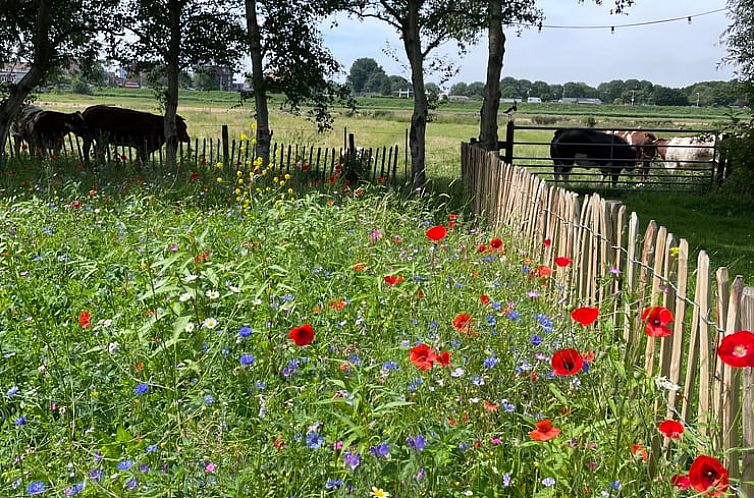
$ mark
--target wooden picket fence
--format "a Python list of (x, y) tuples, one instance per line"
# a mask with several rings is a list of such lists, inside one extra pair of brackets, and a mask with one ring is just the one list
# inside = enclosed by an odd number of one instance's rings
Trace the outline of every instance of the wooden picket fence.
[[(687, 242), (650, 220), (641, 238), (636, 213), (628, 214), (625, 206), (594, 194), (581, 197), (576, 193), (550, 185), (524, 169), (503, 163), (497, 151), (487, 152), (475, 145), (463, 143), (461, 149), (462, 178), (472, 198), (472, 212), (486, 218), (490, 224), (507, 226), (529, 255), (552, 267), (556, 256), (572, 258), (573, 264), (568, 272), (555, 272), (559, 283), (571, 290), (571, 305), (610, 307), (626, 344), (627, 362), (642, 366), (649, 377), (664, 377), (681, 389), (666, 391), (667, 408), (657, 407), (658, 417), (679, 418), (712, 441), (713, 449), (724, 452), (731, 477), (741, 478), (743, 495), (754, 498), (754, 368), (736, 369), (721, 363), (715, 349), (723, 336), (741, 329), (754, 330), (754, 287), (745, 287), (742, 276), (730, 277), (726, 267), (712, 272), (707, 252), (699, 251), (695, 273), (689, 266), (689, 247)], [(648, 306), (663, 306), (674, 312), (673, 336), (657, 339), (644, 334), (640, 314)], [(660, 437), (652, 444), (659, 449)]]
[[(275, 164), (275, 170), (288, 171), (304, 163), (308, 164), (315, 177), (325, 182), (334, 173), (336, 166), (349, 157), (361, 160), (365, 163), (365, 172), (368, 171), (368, 178), (363, 178), (373, 182), (397, 184), (409, 177), (405, 155), (400, 154), (399, 145), (376, 147), (365, 147), (355, 149), (353, 135), (350, 135), (345, 147), (326, 147), (310, 145), (288, 144), (273, 142), (270, 149), (270, 162)], [(253, 160), (256, 156), (256, 146), (249, 140), (229, 139), (227, 125), (221, 127), (221, 137), (196, 139), (188, 143), (179, 142), (177, 160), (180, 166), (198, 168), (202, 166), (213, 166), (220, 162), (229, 169)], [(130, 147), (118, 146), (105, 147), (105, 157), (97, 159), (106, 163), (125, 162), (131, 163), (137, 159), (136, 151)], [(60, 154), (64, 157), (84, 162), (83, 139), (69, 133), (64, 139)], [(164, 146), (150, 154), (147, 163), (163, 166), (164, 162)], [(9, 157), (13, 157), (15, 153), (9, 136), (4, 147)], [(94, 157), (94, 148), (91, 149), (90, 158)], [(27, 154), (23, 151), (19, 154)]]

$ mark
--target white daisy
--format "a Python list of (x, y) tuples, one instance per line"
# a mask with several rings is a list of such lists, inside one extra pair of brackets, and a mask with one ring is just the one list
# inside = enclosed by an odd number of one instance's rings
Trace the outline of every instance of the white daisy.
[(210, 317), (206, 319), (205, 319), (203, 323), (203, 326), (208, 329), (213, 329), (218, 325), (218, 321), (214, 318)]
[(185, 302), (189, 301), (192, 297), (192, 294), (189, 292), (185, 292), (179, 296), (179, 301), (181, 302)]
[(221, 296), (220, 295), (219, 291), (212, 289), (214, 290), (208, 290), (206, 293), (207, 298), (211, 299), (212, 300), (217, 299)]
[(184, 328), (185, 332), (190, 333), (194, 331), (195, 327), (195, 326), (193, 322), (188, 322), (185, 326)]

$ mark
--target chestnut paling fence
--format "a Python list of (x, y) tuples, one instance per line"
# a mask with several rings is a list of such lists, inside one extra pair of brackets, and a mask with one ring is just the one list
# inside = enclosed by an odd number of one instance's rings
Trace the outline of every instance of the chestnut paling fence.
[[(754, 368), (739, 369), (723, 364), (715, 352), (723, 336), (742, 329), (754, 330), (754, 287), (745, 287), (742, 276), (730, 277), (726, 267), (713, 272), (706, 251), (699, 251), (695, 272), (689, 265), (689, 243), (651, 220), (641, 236), (637, 216), (620, 203), (604, 199), (596, 194), (583, 196), (549, 184), (523, 169), (503, 163), (496, 151), (487, 152), (475, 145), (463, 143), (461, 147), (461, 163), (464, 185), (472, 196), (472, 212), (487, 218), (490, 224), (507, 226), (529, 254), (552, 267), (556, 256), (566, 256), (574, 262), (566, 271), (555, 271), (555, 277), (570, 293), (571, 304), (611, 308), (627, 347), (627, 362), (642, 365), (649, 377), (664, 377), (680, 389), (666, 391), (667, 406), (657, 407), (657, 417), (677, 418), (694, 427), (711, 441), (714, 449), (723, 451), (732, 478), (740, 478), (742, 494), (754, 498)], [(641, 311), (648, 306), (663, 306), (674, 312), (673, 335), (663, 338), (648, 337), (643, 331)], [(652, 446), (659, 450), (662, 441), (659, 434)]]

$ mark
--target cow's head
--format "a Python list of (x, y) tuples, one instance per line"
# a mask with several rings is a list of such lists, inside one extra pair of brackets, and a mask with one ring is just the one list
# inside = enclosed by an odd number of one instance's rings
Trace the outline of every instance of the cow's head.
[(176, 115), (176, 122), (178, 137), (179, 141), (188, 143), (191, 139), (187, 133), (187, 126), (185, 122), (184, 118), (179, 115)]
[(84, 118), (81, 112), (75, 112), (68, 115), (65, 121), (65, 127), (68, 132), (72, 132), (78, 136), (85, 137), (88, 133), (88, 129), (85, 122)]

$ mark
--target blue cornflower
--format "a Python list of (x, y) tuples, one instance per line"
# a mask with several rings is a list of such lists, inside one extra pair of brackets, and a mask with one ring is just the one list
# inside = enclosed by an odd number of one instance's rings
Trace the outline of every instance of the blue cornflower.
[(501, 303), (499, 301), (493, 300), (491, 304), (492, 309), (496, 311), (500, 311), (502, 307)]
[(297, 372), (299, 364), (299, 360), (298, 359), (294, 359), (294, 360), (289, 361), (287, 365), (283, 369), (281, 374), (285, 377), (289, 377), (293, 375)]
[(344, 462), (349, 467), (354, 471), (360, 464), (360, 454), (357, 452), (345, 452), (343, 456)]
[(503, 487), (509, 487), (511, 483), (511, 477), (509, 473), (504, 473), (503, 477), (502, 478), (502, 483)]
[(317, 449), (321, 447), (324, 442), (324, 438), (316, 432), (310, 432), (306, 434), (306, 444), (309, 449)]
[(409, 392), (415, 392), (417, 388), (423, 384), (424, 380), (421, 378), (416, 378), (409, 384), (408, 388)]
[(620, 490), (622, 486), (620, 480), (616, 480), (611, 485), (614, 490)]
[(25, 417), (26, 416), (20, 416), (14, 420), (14, 425), (19, 426), (25, 425), (27, 421)]
[(204, 396), (204, 403), (208, 405), (210, 405), (214, 403), (214, 397), (211, 395), (208, 394)]
[(384, 458), (388, 457), (390, 452), (388, 443), (383, 442), (374, 447), (374, 445), (370, 446), (370, 452), (376, 457), (380, 458)]
[(501, 406), (503, 410), (507, 413), (511, 413), (515, 411), (515, 405), (504, 398), (501, 402)]
[(529, 274), (531, 269), (529, 265), (523, 265), (522, 268), (522, 272), (525, 274)]
[(99, 481), (104, 475), (104, 470), (100, 469), (92, 469), (89, 474), (89, 478), (94, 481)]
[(248, 337), (252, 335), (252, 329), (247, 326), (243, 326), (245, 327), (240, 328), (238, 333), (240, 337), (244, 338)]
[(328, 490), (332, 490), (340, 487), (343, 485), (343, 481), (340, 479), (328, 479), (328, 480), (326, 484), (326, 489)]
[(245, 354), (240, 357), (240, 360), (239, 360), (241, 364), (246, 366), (250, 365), (255, 361), (255, 357), (253, 355), (249, 354)]
[(146, 394), (150, 389), (149, 385), (144, 383), (139, 383), (134, 389), (135, 394), (139, 395)]
[(548, 477), (541, 480), (542, 484), (546, 487), (550, 487), (554, 485), (556, 481), (555, 479), (551, 477)]
[(67, 497), (74, 496), (76, 495), (84, 489), (85, 485), (83, 481), (78, 483), (73, 486), (68, 488), (64, 491), (64, 495)]
[(486, 263), (490, 263), (494, 261), (495, 260), (495, 256), (493, 255), (487, 255), (482, 258), (482, 261)]
[(471, 379), (472, 384), (476, 385), (477, 386), (481, 386), (485, 384), (485, 383), (484, 379), (480, 376), (473, 376)]
[(133, 466), (134, 462), (131, 460), (121, 460), (123, 461), (119, 461), (116, 465), (116, 469), (120, 471), (125, 471), (129, 469)]
[(393, 361), (388, 361), (382, 364), (382, 370), (387, 371), (395, 371), (399, 370), (399, 365), (397, 362)]
[(452, 339), (450, 342), (451, 347), (456, 348), (456, 349), (460, 347), (461, 345), (461, 344), (460, 340), (456, 339)]
[(18, 393), (19, 389), (17, 385), (13, 385), (7, 392), (6, 394), (8, 398), (12, 398)]
[(141, 464), (139, 467), (140, 472), (143, 473), (148, 473), (150, 469), (149, 465), (147, 464)]
[(520, 317), (520, 312), (519, 312), (516, 310), (512, 310), (507, 313), (507, 317), (512, 320), (518, 320)]
[(154, 445), (151, 445), (147, 446), (146, 451), (146, 453), (150, 453), (154, 452), (158, 450), (158, 446), (153, 444)]
[(126, 482), (126, 485), (127, 489), (131, 490), (135, 489), (138, 485), (138, 482), (136, 478), (132, 478)]
[(432, 330), (437, 330), (439, 325), (437, 321), (433, 320), (434, 321), (431, 321), (429, 325)]
[(458, 445), (459, 450), (462, 452), (466, 452), (470, 446), (468, 443), (463, 442)]
[(484, 367), (488, 369), (494, 368), (499, 362), (499, 358), (498, 360), (494, 355), (490, 355), (485, 359), (484, 363)]
[(406, 442), (409, 447), (418, 451), (423, 451), (426, 444), (426, 440), (423, 435), (418, 435), (415, 437), (407, 437)]
[(530, 340), (531, 344), (535, 346), (539, 346), (542, 342), (542, 337), (539, 337), (541, 336), (534, 334), (536, 335), (531, 336)]
[(535, 317), (540, 325), (544, 332), (549, 333), (553, 331), (553, 323), (551, 319), (544, 314), (539, 313)]
[(360, 366), (362, 363), (362, 361), (357, 355), (353, 354), (354, 355), (350, 355), (348, 359), (352, 363), (356, 366)]
[(31, 495), (36, 495), (45, 492), (46, 488), (44, 483), (40, 481), (32, 481), (27, 487), (27, 493)]
[(496, 318), (492, 315), (487, 315), (486, 319), (488, 326), (493, 327), (497, 324)]

